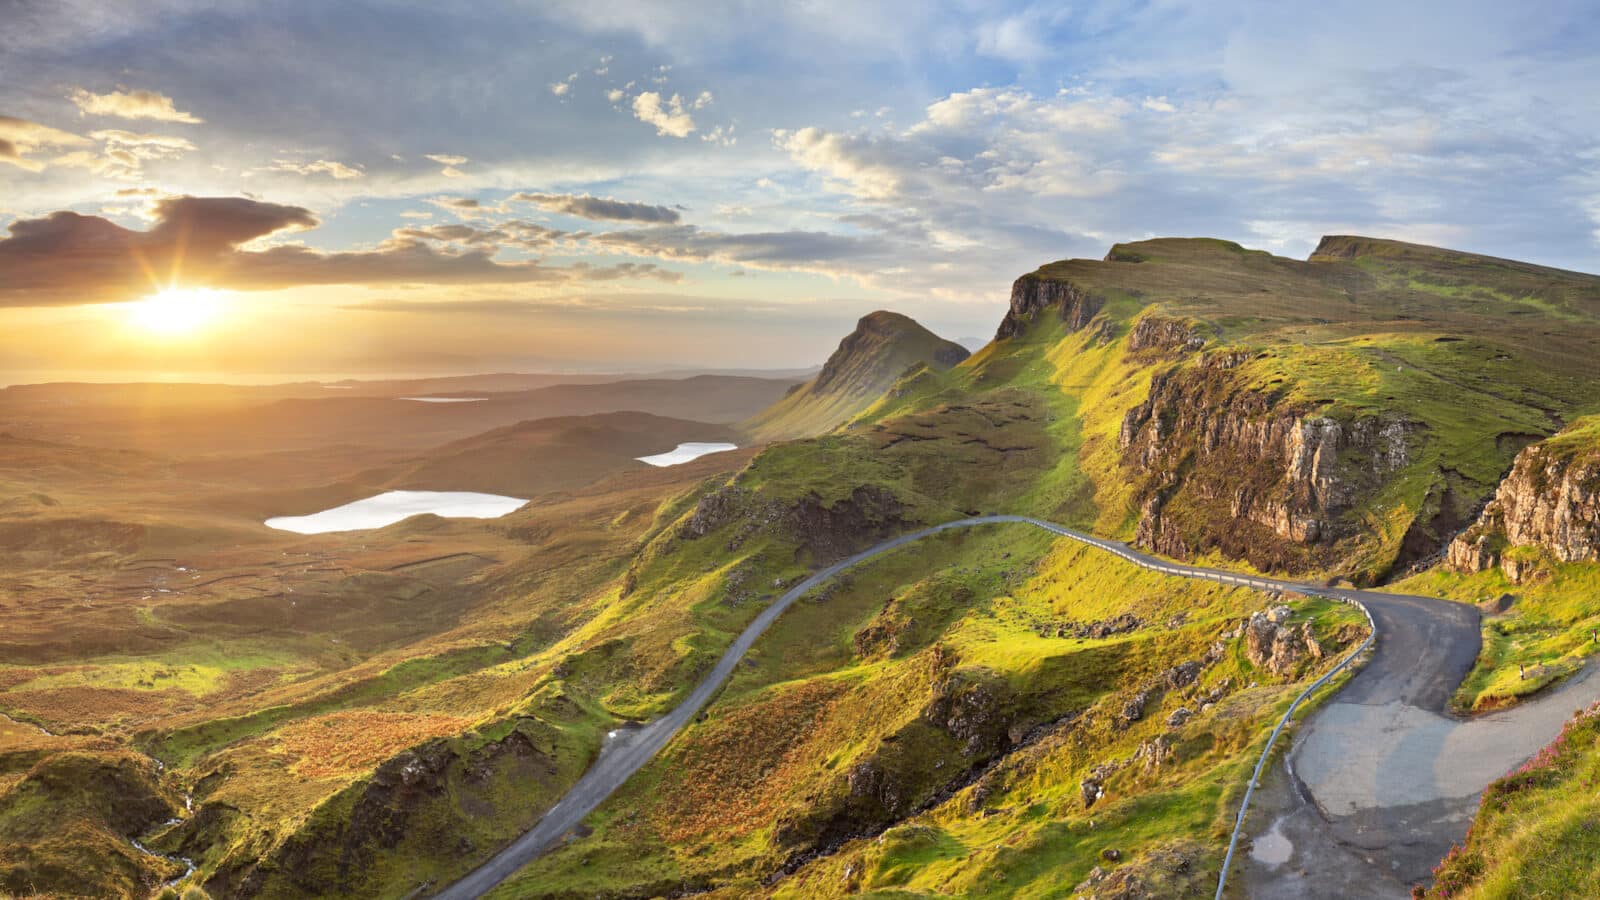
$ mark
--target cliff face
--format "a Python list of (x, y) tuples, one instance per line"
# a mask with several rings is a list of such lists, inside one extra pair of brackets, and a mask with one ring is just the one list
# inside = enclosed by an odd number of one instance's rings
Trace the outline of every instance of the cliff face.
[[(1600, 562), (1600, 442), (1596, 419), (1582, 420), (1552, 439), (1524, 449), (1475, 524), (1452, 542), (1448, 550), (1448, 564), (1458, 571), (1474, 573), (1499, 565), (1513, 583), (1525, 580), (1538, 569), (1537, 557), (1542, 555), (1561, 562)], [(1534, 548), (1534, 554), (1508, 553), (1515, 548)]]
[[(1339, 518), (1380, 487), (1384, 479), (1410, 462), (1409, 437), (1420, 426), (1405, 419), (1369, 417), (1346, 421), (1315, 415), (1240, 384), (1233, 372), (1249, 355), (1237, 350), (1205, 353), (1191, 366), (1154, 375), (1147, 399), (1127, 412), (1118, 437), (1124, 466), (1141, 480), (1142, 503), (1135, 542), (1163, 554), (1182, 557), (1214, 549), (1269, 567), (1298, 566), (1319, 556), (1314, 546), (1338, 540), (1348, 529)], [(1185, 352), (1197, 344), (1163, 326), (1161, 345)]]
[(1047, 279), (1031, 274), (1017, 279), (1013, 284), (1009, 309), (996, 333), (997, 340), (1011, 337), (1021, 332), (1042, 310), (1056, 308), (1060, 319), (1073, 331), (1086, 327), (1103, 305), (1103, 300), (1088, 294), (1068, 282)]

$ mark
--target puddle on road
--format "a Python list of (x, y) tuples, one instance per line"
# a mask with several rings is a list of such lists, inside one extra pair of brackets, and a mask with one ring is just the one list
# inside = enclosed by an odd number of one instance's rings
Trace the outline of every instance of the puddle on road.
[(1282, 832), (1282, 818), (1273, 822), (1269, 830), (1254, 841), (1251, 850), (1251, 858), (1255, 861), (1271, 867), (1276, 867), (1288, 861), (1292, 855), (1293, 844)]

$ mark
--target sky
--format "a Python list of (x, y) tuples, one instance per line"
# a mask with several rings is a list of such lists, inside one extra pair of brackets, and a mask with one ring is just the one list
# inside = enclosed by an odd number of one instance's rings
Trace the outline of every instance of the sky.
[(1355, 233), (1423, 242), (1597, 273), (1600, 263), (1600, 4), (1586, 2), (1121, 2), (1039, 3), (697, 0), (489, 0), (473, 3), (6, 0), (0, 21), (0, 373), (218, 376), (804, 366), (819, 363), (859, 316), (880, 307), (907, 313), (950, 339), (991, 336), (1014, 278), (1056, 258), (1103, 256), (1112, 243), (1161, 236), (1211, 236), (1302, 258), (1323, 234)]

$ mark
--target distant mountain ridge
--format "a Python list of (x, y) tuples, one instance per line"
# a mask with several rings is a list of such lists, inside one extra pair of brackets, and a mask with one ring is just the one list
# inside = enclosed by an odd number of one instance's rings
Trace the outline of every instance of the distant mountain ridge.
[(898, 313), (880, 310), (862, 317), (853, 332), (845, 337), (814, 379), (793, 389), (787, 396), (751, 420), (746, 429), (761, 440), (789, 439), (826, 433), (867, 408), (907, 372), (920, 366), (943, 372), (964, 361), (971, 353), (958, 343), (941, 338), (911, 318)]

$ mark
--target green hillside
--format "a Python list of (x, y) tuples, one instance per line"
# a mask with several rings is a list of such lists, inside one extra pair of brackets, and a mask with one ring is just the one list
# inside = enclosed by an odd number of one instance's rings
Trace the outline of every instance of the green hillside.
[[(1441, 576), (1443, 548), (1476, 519), (1522, 452), (1600, 405), (1600, 278), (1394, 242), (1331, 237), (1305, 262), (1211, 240), (1166, 239), (1115, 246), (1106, 259), (1055, 262), (1017, 280), (995, 340), (972, 356), (892, 313), (867, 316), (818, 376), (748, 424), (772, 445), (661, 472), (628, 467), (600, 481), (552, 493), (479, 533), (423, 519), (362, 540), (442, 544), (326, 595), (332, 610), (380, 584), (410, 629), (444, 596), (453, 604), (435, 637), (367, 638), (383, 652), (337, 673), (298, 676), (264, 694), (138, 726), (136, 745), (167, 762), (166, 778), (193, 793), (197, 814), (145, 838), (158, 851), (192, 858), (213, 895), (401, 894), (458, 877), (538, 817), (585, 770), (609, 729), (672, 709), (766, 604), (811, 571), (901, 532), (976, 513), (1025, 512), (1133, 542), (1165, 555), (1312, 577), (1387, 584), (1403, 576), (1438, 579), (1463, 598), (1502, 575)], [(1348, 609), (1289, 597), (1285, 660), (1254, 654), (1240, 622), (1286, 599), (1163, 578), (1015, 526), (936, 538), (854, 570), (785, 613), (698, 722), (588, 820), (595, 833), (536, 862), (500, 889), (503, 896), (949, 894), (1026, 897), (1091, 883), (1167, 897), (1213, 884), (1226, 825), (1266, 725), (1296, 691), (1362, 636), (1364, 624)], [(659, 423), (632, 423), (595, 443), (560, 424), (506, 429), (439, 451), (440, 471), (516, 475), (523, 460), (556, 450), (586, 483), (591, 462), (627, 452)], [(1551, 565), (1552, 579), (1526, 588), (1529, 627), (1556, 629), (1524, 644), (1560, 656), (1594, 610), (1573, 599), (1595, 562)], [(189, 608), (163, 621), (288, 621), (288, 594), (230, 600), (225, 618)], [(32, 834), (27, 809), (0, 807), (0, 833)], [(18, 685), (8, 709), (58, 690), (53, 682)], [(1504, 670), (1489, 660), (1475, 678), (1488, 684)], [(1578, 427), (1551, 446), (1589, 439)], [(111, 678), (97, 669), (61, 679)]]
[(843, 340), (815, 378), (791, 390), (784, 398), (752, 419), (744, 427), (759, 440), (768, 441), (820, 435), (845, 422), (878, 398), (900, 377), (910, 370), (925, 366), (935, 371), (944, 371), (968, 357), (968, 351), (956, 343), (940, 338), (907, 316), (887, 311), (876, 311), (862, 318), (854, 331)]
[[(833, 435), (771, 447), (685, 517), (700, 534), (760, 573), (783, 572), (784, 560), (820, 561), (884, 533), (981, 511), (1027, 512), (1097, 529), (1178, 557), (1222, 558), (1230, 565), (1378, 581), (1430, 562), (1494, 490), (1519, 449), (1595, 403), (1596, 360), (1577, 349), (1600, 334), (1600, 278), (1392, 242), (1331, 237), (1309, 261), (1289, 260), (1211, 240), (1161, 240), (1116, 246), (1105, 260), (1056, 262), (1018, 280), (996, 340), (952, 370), (913, 369)], [(1130, 737), (1068, 728), (1049, 746), (1000, 742), (976, 755), (941, 757), (939, 736), (919, 733), (938, 694), (910, 674), (944, 659), (958, 683), (988, 685), (1021, 734), (1034, 722), (1107, 715), (1106, 698), (1136, 688), (1138, 677), (1093, 655), (1094, 642), (1048, 649), (1023, 624), (1058, 614), (1084, 620), (1130, 614), (1139, 621), (1123, 640), (1153, 665), (1185, 631), (1166, 632), (1151, 595), (1236, 616), (1253, 605), (1247, 596), (1212, 607), (1184, 585), (1148, 584), (1080, 551), (1050, 554), (1014, 538), (940, 550), (941, 575), (907, 562), (858, 577), (819, 606), (790, 612), (705, 720), (591, 819), (599, 834), (537, 862), (500, 892), (515, 897), (683, 889), (807, 896), (883, 891), (1011, 896), (1086, 876), (1107, 846), (1135, 852), (1141, 865), (1117, 871), (1157, 892), (1188, 890), (1170, 872), (1214, 873), (1216, 837), (1258, 718), (1278, 695), (1265, 686), (1237, 696), (1245, 706), (1173, 737), (1169, 726)], [(1209, 749), (1172, 770), (1147, 769), (1103, 813), (1088, 815), (1076, 790), (1094, 768), (1162, 735)], [(829, 552), (785, 543), (751, 550), (777, 511), (809, 507), (872, 513)], [(851, 798), (867, 770), (909, 792), (894, 814)], [(954, 774), (976, 766), (1029, 772), (999, 795)], [(1354, 625), (1310, 609), (1318, 634), (1353, 640)], [(1072, 673), (1047, 700), (1027, 698), (1056, 671)], [(701, 671), (723, 642), (695, 645)], [(883, 639), (909, 641), (905, 651), (880, 651)], [(657, 566), (688, 547), (663, 549)]]

